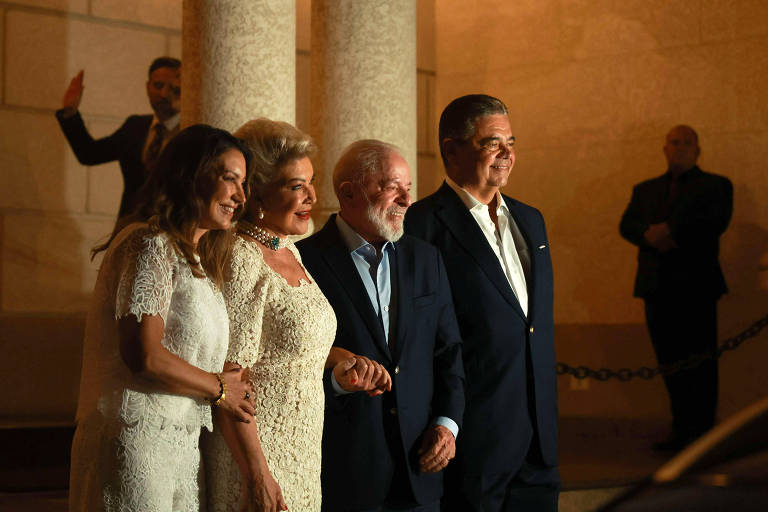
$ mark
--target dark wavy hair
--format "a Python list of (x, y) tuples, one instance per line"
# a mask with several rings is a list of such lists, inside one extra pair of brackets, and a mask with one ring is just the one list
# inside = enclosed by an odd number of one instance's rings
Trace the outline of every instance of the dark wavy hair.
[[(243, 141), (223, 130), (202, 124), (190, 126), (179, 132), (166, 146), (160, 156), (156, 166), (139, 192), (139, 202), (134, 212), (119, 219), (109, 240), (92, 250), (92, 257), (107, 248), (120, 230), (134, 222), (147, 222), (153, 231), (166, 233), (177, 252), (188, 262), (195, 276), (204, 277), (206, 272), (220, 286), (223, 282), (224, 271), (221, 262), (225, 260), (231, 248), (230, 230), (209, 231), (199, 240), (197, 251), (194, 242), (194, 234), (200, 223), (202, 213), (216, 188), (216, 182), (224, 169), (218, 158), (229, 150), (235, 149), (243, 154), (246, 164), (247, 181), (253, 164), (251, 153)], [(242, 204), (236, 212), (236, 219), (242, 212)], [(200, 263), (196, 260), (199, 252)]]

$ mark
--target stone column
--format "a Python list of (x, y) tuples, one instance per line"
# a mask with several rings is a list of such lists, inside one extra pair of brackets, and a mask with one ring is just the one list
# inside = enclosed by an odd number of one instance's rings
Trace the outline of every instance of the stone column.
[(295, 0), (183, 0), (182, 101), (182, 126), (198, 123), (206, 123), (232, 131), (250, 119), (263, 117), (295, 123), (295, 93), (296, 15)]
[(311, 106), (312, 134), (321, 150), (314, 161), (319, 180), (317, 188), (318, 200), (316, 221), (321, 222), (339, 207), (333, 191), (331, 177), (333, 168), (343, 149), (357, 139), (376, 138), (399, 146), (411, 169), (414, 195), (416, 181), (416, 0), (312, 0), (311, 79)]

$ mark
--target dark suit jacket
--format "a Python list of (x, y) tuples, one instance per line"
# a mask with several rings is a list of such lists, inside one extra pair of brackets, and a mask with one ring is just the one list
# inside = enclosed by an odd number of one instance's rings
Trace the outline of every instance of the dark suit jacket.
[(419, 474), (416, 454), (424, 431), (437, 416), (447, 416), (461, 426), (464, 406), (463, 375), (460, 340), (444, 266), (437, 249), (406, 235), (396, 243), (393, 271), (398, 286), (397, 325), (390, 332), (390, 347), (386, 342), (383, 330), (347, 248), (340, 235), (333, 215), (321, 231), (297, 244), (304, 264), (333, 307), (339, 324), (334, 345), (378, 361), (387, 368), (393, 380), (392, 392), (373, 398), (362, 392), (337, 396), (330, 383), (330, 370), (325, 372), (326, 404), (323, 444), (322, 482), (324, 507), (334, 510), (374, 509), (386, 499), (393, 478), (394, 460), (387, 441), (398, 437), (387, 431), (390, 425), (398, 425), (402, 446), (397, 447), (408, 463), (408, 475), (401, 479), (410, 482), (415, 499), (421, 504), (438, 501), (442, 493), (442, 474)]
[[(452, 290), (455, 308), (463, 342), (463, 353), (466, 376), (466, 405), (463, 428), (457, 442), (457, 460), (465, 485), (474, 485), (490, 475), (498, 477), (517, 473), (528, 452), (537, 429), (540, 452), (544, 465), (557, 466), (557, 401), (553, 331), (553, 279), (550, 253), (543, 218), (539, 211), (509, 197), (502, 196), (530, 250), (531, 270), (528, 284), (529, 318), (525, 317), (493, 251), (468, 209), (454, 191), (445, 182), (439, 190), (411, 206), (406, 215), (406, 232), (436, 246), (443, 256)], [(530, 364), (526, 364), (526, 351), (530, 351)]]
[(132, 212), (138, 200), (137, 194), (144, 182), (146, 177), (145, 167), (142, 158), (142, 154), (152, 121), (153, 115), (136, 115), (128, 117), (118, 130), (106, 137), (94, 140), (87, 130), (79, 113), (69, 117), (64, 117), (63, 110), (58, 110), (56, 115), (63, 132), (79, 162), (84, 165), (96, 165), (116, 160), (119, 161), (124, 183), (124, 187), (118, 217)]
[[(635, 284), (634, 295), (638, 297), (649, 298), (659, 295), (681, 294), (717, 298), (727, 291), (725, 280), (718, 260), (720, 235), (725, 231), (731, 217), (733, 201), (733, 186), (727, 178), (701, 171), (697, 166), (680, 176), (677, 193), (673, 200), (667, 203), (670, 176), (666, 174), (639, 184), (634, 187), (631, 200), (621, 219), (620, 234), (638, 247), (638, 267)], [(646, 243), (643, 235), (651, 223), (667, 222), (678, 248), (662, 253)]]

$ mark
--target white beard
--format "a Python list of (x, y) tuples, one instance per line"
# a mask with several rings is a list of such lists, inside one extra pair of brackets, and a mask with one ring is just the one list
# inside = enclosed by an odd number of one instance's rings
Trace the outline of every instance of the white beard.
[(366, 211), (366, 215), (368, 219), (376, 228), (377, 235), (380, 236), (386, 240), (393, 243), (400, 239), (404, 234), (402, 219), (397, 227), (395, 227), (386, 221), (387, 214), (391, 211), (404, 213), (404, 209), (400, 208), (396, 206), (392, 206), (383, 212), (383, 215), (379, 215), (375, 210), (373, 204), (369, 202)]

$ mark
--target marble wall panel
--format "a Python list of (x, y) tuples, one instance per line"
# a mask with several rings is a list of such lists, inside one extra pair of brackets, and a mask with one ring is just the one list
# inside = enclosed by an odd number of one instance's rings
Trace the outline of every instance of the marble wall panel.
[[(123, 189), (123, 178), (118, 161), (87, 167), (87, 206), (86, 211), (89, 213), (116, 216), (118, 212)], [(86, 123), (93, 137), (97, 138), (110, 135), (123, 123), (98, 120), (86, 119)]]
[(417, 67), (421, 70), (435, 71), (437, 67), (436, 56), (436, 26), (435, 22), (436, 4), (436, 0), (417, 0)]
[(545, 217), (555, 272), (555, 303), (556, 321), (584, 323), (628, 323), (642, 321), (642, 309), (630, 303), (635, 269), (636, 249), (618, 235), (618, 225), (635, 183), (661, 173), (657, 164), (659, 149), (643, 140), (636, 143), (588, 144), (532, 149), (522, 146), (516, 151), (517, 161), (504, 192), (538, 208)]
[(2, 312), (80, 312), (86, 310), (98, 268), (96, 263), (89, 260), (90, 249), (110, 232), (114, 220), (110, 217), (57, 214), (17, 211), (5, 211), (2, 215), (2, 275), (0, 275), (2, 291)]
[(701, 0), (701, 36), (704, 41), (716, 41), (740, 39), (758, 36), (763, 37), (768, 36), (768, 3), (763, 0)]
[(437, 69), (471, 69), (478, 73), (492, 73), (505, 69), (508, 65), (543, 60), (556, 60), (561, 56), (562, 38), (560, 23), (559, 2), (552, 0), (530, 0), (518, 1), (506, 8), (491, 0), (478, 0), (471, 2), (439, 3), (436, 17)]
[(677, 123), (688, 123), (701, 130), (734, 131), (764, 130), (768, 121), (768, 107), (762, 85), (768, 78), (768, 54), (766, 40), (761, 39), (703, 47), (684, 47), (647, 52), (628, 59), (621, 56), (607, 56), (558, 64), (548, 63), (515, 67), (491, 76), (467, 72), (442, 72), (437, 93), (441, 106), (459, 95), (480, 90), (500, 97), (507, 102), (512, 113), (513, 128), (522, 138), (525, 133), (534, 147), (602, 140), (628, 140), (658, 136)]
[(86, 14), (88, 11), (89, 0), (8, 0), (3, 3), (29, 7), (37, 7), (75, 13)]
[(311, 102), (311, 72), (310, 55), (304, 52), (297, 52), (296, 57), (296, 126), (303, 131), (311, 134), (311, 118), (310, 114)]
[(81, 106), (83, 112), (123, 117), (133, 113), (150, 111), (145, 88), (148, 66), (154, 58), (166, 52), (165, 35), (159, 32), (120, 27), (81, 20), (21, 11), (8, 11), (6, 15), (6, 56), (10, 56), (5, 63), (5, 100), (6, 104), (54, 109), (61, 107), (61, 98), (71, 78), (81, 69), (85, 69), (85, 91)]
[[(4, 51), (5, 39), (5, 23), (6, 10), (1, 8), (0, 9), (0, 84), (4, 84), (4, 70), (5, 66), (4, 63), (5, 55)], [(0, 87), (0, 104), (4, 104), (5, 94), (4, 87)]]
[(84, 212), (86, 195), (86, 173), (84, 168), (77, 163), (53, 115), (46, 113), (0, 110), (0, 203), (0, 207), (30, 210), (65, 211)]
[(168, 35), (167, 48), (167, 55), (180, 59), (182, 58), (182, 39), (180, 35), (174, 35)]
[(611, 0), (569, 0), (561, 3), (560, 17), (563, 59), (582, 59), (602, 55), (633, 54), (664, 47), (696, 44), (700, 41), (699, 26), (699, 2), (669, 2), (665, 0), (629, 0), (618, 2)]
[(417, 190), (416, 194), (412, 194), (413, 201), (426, 197), (436, 191), (441, 185), (444, 179), (444, 170), (439, 155), (419, 153), (417, 159), (418, 165)]
[(126, 21), (148, 25), (159, 26), (179, 30), (181, 29), (182, 11), (182, 0), (133, 0), (127, 2), (123, 0), (91, 0), (91, 12), (93, 16)]
[(680, 116), (693, 126), (711, 131), (763, 131), (768, 129), (768, 104), (765, 84), (768, 79), (768, 38), (763, 38), (714, 44), (689, 49), (681, 49), (674, 58), (681, 63), (681, 75), (685, 77), (685, 81), (677, 92)]
[[(0, 314), (0, 355), (0, 384), (14, 389), (14, 393), (7, 393), (0, 397), (0, 418), (13, 423), (27, 421), (47, 421), (73, 423), (76, 409), (82, 359), (82, 347), (85, 319), (83, 314), (44, 314)], [(35, 378), (29, 378), (29, 366), (34, 366)], [(40, 397), (51, 397), (52, 393), (56, 397), (41, 404)]]
[(433, 73), (422, 71), (417, 72), (417, 151), (420, 153), (426, 153), (435, 154), (439, 153), (438, 134), (438, 126), (439, 114), (435, 114), (435, 87), (436, 77)]
[(309, 52), (311, 48), (311, 0), (296, 0), (296, 49), (300, 52)]

